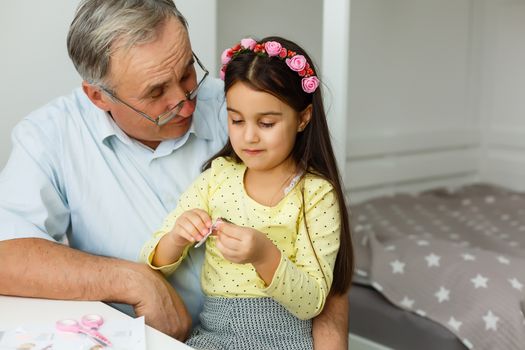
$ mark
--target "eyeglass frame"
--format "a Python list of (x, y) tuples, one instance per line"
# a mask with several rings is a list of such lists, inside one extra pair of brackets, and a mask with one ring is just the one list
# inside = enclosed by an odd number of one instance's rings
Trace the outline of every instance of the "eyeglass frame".
[(204, 75), (194, 88), (185, 94), (185, 99), (178, 102), (175, 106), (168, 110), (162, 113), (155, 118), (150, 117), (149, 115), (143, 112), (124, 101), (118, 97), (112, 92), (107, 88), (103, 86), (98, 87), (107, 94), (118, 102), (126, 106), (143, 117), (152, 122), (158, 126), (163, 126), (175, 117), (180, 111), (183, 107), (185, 102), (195, 100), (198, 91), (209, 74), (209, 72), (203, 65), (199, 58), (192, 51), (192, 56), (194, 57), (200, 68), (204, 71)]

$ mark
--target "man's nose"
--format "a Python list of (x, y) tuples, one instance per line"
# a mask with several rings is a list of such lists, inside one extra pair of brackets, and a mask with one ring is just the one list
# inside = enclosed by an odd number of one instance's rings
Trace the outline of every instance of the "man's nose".
[(166, 95), (166, 101), (168, 109), (172, 109), (173, 108), (178, 104), (185, 100), (186, 100), (186, 94), (185, 90), (181, 86), (177, 84), (176, 86), (172, 86)]

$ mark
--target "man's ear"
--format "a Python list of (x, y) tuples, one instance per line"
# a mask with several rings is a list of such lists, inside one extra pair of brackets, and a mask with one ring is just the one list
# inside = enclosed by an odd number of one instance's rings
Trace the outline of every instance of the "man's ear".
[(312, 106), (310, 103), (300, 114), (300, 123), (299, 123), (297, 131), (300, 132), (302, 132), (306, 127), (310, 121), (312, 116)]
[(108, 97), (104, 94), (100, 88), (89, 83), (83, 80), (82, 84), (82, 88), (84, 92), (93, 104), (94, 104), (101, 109), (105, 111), (110, 111), (110, 105)]

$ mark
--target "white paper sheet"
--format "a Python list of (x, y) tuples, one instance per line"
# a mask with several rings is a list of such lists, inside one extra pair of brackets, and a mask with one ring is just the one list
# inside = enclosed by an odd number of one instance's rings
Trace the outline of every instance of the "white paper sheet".
[[(83, 334), (69, 333), (56, 330), (55, 324), (29, 324), (27, 325), (20, 325), (16, 328), (4, 330), (0, 330), (0, 350), (95, 350), (104, 349), (95, 341)], [(118, 320), (106, 319), (104, 323), (98, 330), (111, 341), (113, 346), (106, 349), (119, 350), (146, 350), (145, 329), (144, 317), (134, 319)]]

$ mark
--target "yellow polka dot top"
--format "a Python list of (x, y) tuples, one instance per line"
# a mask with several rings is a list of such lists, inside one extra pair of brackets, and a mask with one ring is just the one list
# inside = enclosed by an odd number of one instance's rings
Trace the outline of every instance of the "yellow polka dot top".
[(155, 248), (162, 236), (171, 231), (179, 215), (186, 210), (197, 208), (207, 211), (213, 220), (220, 217), (228, 220), (237, 225), (251, 227), (264, 233), (282, 251), (281, 260), (270, 285), (265, 284), (251, 264), (235, 264), (224, 259), (216, 247), (215, 236), (210, 236), (206, 242), (206, 252), (201, 278), (202, 287), (205, 294), (210, 296), (231, 297), (272, 297), (292, 313), (302, 319), (312, 318), (321, 312), (333, 279), (333, 270), (339, 246), (340, 226), (340, 212), (335, 192), (331, 184), (318, 176), (307, 173), (277, 205), (270, 207), (262, 205), (250, 198), (244, 190), (243, 180), (246, 167), (224, 158), (219, 158), (213, 161), (211, 168), (202, 173), (181, 197), (177, 207), (166, 219), (160, 230), (154, 233), (150, 241), (145, 244), (141, 253), (142, 259), (155, 269), (159, 269), (166, 274), (173, 273), (186, 256), (190, 246), (185, 250), (180, 260), (171, 265), (156, 267), (151, 265)]

